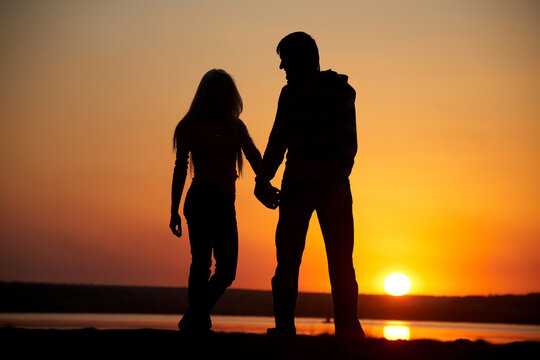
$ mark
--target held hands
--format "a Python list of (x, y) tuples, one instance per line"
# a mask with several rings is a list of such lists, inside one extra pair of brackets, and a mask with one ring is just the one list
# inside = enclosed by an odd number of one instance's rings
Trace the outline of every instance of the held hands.
[(266, 207), (270, 209), (276, 209), (279, 205), (279, 200), (280, 202), (279, 196), (280, 190), (274, 187), (273, 187), (269, 181), (257, 181), (255, 187), (254, 193), (257, 199)]
[(180, 215), (176, 212), (172, 212), (174, 213), (171, 213), (170, 225), (169, 226), (172, 231), (172, 233), (178, 237), (181, 237), (182, 235), (181, 220)]

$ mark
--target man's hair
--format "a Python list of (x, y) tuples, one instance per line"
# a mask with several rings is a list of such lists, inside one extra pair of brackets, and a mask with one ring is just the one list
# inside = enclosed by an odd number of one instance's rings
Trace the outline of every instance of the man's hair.
[(294, 32), (284, 37), (277, 46), (276, 52), (280, 55), (281, 58), (289, 58), (293, 57), (298, 59), (306, 65), (306, 67), (312, 68), (320, 70), (319, 59), (319, 54), (317, 45), (314, 39), (309, 35), (304, 32)]

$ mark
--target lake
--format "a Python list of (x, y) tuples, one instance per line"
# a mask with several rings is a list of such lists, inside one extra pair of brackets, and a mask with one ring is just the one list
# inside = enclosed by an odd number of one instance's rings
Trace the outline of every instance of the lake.
[[(501, 344), (519, 341), (540, 341), (540, 326), (536, 325), (446, 322), (418, 321), (396, 321), (361, 319), (362, 325), (367, 336), (373, 338), (385, 338), (391, 340), (404, 340), (431, 339), (441, 341), (453, 341), (459, 339), (467, 339), (473, 341), (482, 340), (495, 344)], [(102, 330), (109, 329), (144, 329), (176, 330), (180, 315), (144, 314), (108, 314), (62, 313), (0, 313), (0, 327), (9, 326), (32, 329), (70, 329), (93, 328)], [(274, 326), (273, 317), (229, 316), (217, 316), (212, 316), (213, 324), (213, 330), (219, 332), (238, 332), (264, 334), (267, 328)], [(297, 334), (309, 335), (334, 334), (334, 325), (322, 318), (296, 318)]]

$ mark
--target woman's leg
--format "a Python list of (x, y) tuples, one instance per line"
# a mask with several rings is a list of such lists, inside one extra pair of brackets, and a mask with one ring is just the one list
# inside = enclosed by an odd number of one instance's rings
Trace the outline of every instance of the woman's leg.
[(238, 237), (236, 215), (234, 204), (234, 196), (222, 198), (219, 204), (216, 204), (216, 209), (219, 213), (216, 213), (215, 222), (207, 226), (213, 229), (212, 240), (214, 256), (216, 262), (214, 274), (210, 279), (208, 283), (207, 302), (208, 311), (210, 311), (225, 291), (233, 282), (236, 274), (238, 254)]
[(184, 214), (187, 222), (191, 249), (192, 261), (190, 268), (188, 284), (188, 289), (189, 307), (179, 324), (180, 330), (206, 330), (211, 327), (211, 323), (207, 305), (206, 305), (208, 294), (208, 280), (210, 276), (211, 259), (212, 253), (211, 234), (208, 230), (207, 220), (205, 216), (205, 211), (200, 207), (206, 203), (204, 189), (202, 189), (196, 184), (192, 184), (186, 196), (184, 208)]

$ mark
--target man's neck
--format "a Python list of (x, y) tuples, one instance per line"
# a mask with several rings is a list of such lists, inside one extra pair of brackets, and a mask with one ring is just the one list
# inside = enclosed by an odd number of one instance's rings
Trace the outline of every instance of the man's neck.
[(316, 70), (312, 70), (295, 74), (294, 76), (290, 76), (287, 80), (289, 84), (298, 85), (302, 86), (303, 85), (308, 85), (314, 82), (318, 77), (320, 73), (320, 71), (315, 69)]

